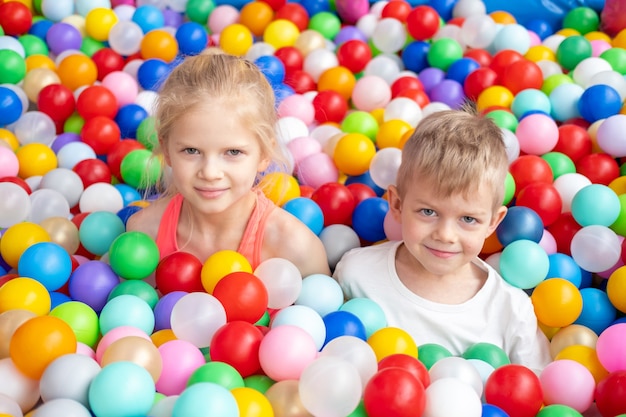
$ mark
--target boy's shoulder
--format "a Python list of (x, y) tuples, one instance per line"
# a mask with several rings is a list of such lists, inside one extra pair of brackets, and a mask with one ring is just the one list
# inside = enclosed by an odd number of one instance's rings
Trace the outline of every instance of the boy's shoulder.
[(344, 253), (337, 266), (350, 267), (354, 266), (361, 267), (374, 264), (380, 264), (389, 259), (389, 256), (395, 256), (395, 251), (401, 242), (397, 241), (386, 241), (386, 242), (374, 244), (369, 246), (360, 247), (351, 249)]

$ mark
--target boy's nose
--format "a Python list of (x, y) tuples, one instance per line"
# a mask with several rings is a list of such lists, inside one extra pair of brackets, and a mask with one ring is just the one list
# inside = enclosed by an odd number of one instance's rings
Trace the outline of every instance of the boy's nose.
[(434, 237), (438, 240), (444, 242), (452, 242), (456, 239), (456, 234), (454, 228), (454, 226), (451, 221), (442, 220), (438, 223), (437, 227), (434, 232)]

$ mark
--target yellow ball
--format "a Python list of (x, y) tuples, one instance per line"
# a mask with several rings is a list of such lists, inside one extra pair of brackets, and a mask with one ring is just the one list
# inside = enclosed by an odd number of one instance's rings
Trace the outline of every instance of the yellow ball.
[(290, 174), (278, 172), (274, 172), (265, 175), (259, 182), (259, 187), (269, 199), (273, 201), (277, 205), (281, 206), (294, 198), (300, 197), (300, 188), (296, 179)]
[(0, 240), (0, 254), (7, 263), (14, 268), (17, 268), (20, 257), (25, 250), (32, 245), (42, 242), (50, 242), (51, 239), (47, 231), (41, 226), (35, 223), (29, 222), (22, 222), (13, 225), (8, 228)]
[(533, 62), (537, 62), (542, 60), (546, 60), (556, 62), (556, 59), (554, 51), (548, 47), (543, 45), (536, 45), (530, 47), (524, 56), (527, 59)]
[(18, 277), (8, 281), (0, 287), (0, 314), (8, 311), (17, 309), (30, 311), (38, 316), (46, 315), (50, 312), (51, 304), (50, 294), (44, 285), (34, 279), (26, 277)]
[(85, 18), (85, 25), (86, 33), (95, 40), (102, 41), (107, 41), (111, 29), (118, 21), (118, 17), (112, 9), (102, 8), (95, 8), (88, 12)]
[(247, 387), (241, 387), (230, 390), (237, 403), (240, 417), (273, 417), (274, 415), (273, 407), (268, 398), (259, 391), (255, 389)]
[(514, 96), (506, 87), (495, 85), (485, 88), (479, 95), (477, 99), (477, 110), (482, 111), (491, 107), (498, 106), (509, 108), (513, 100)]
[(62, 23), (65, 23), (75, 27), (79, 32), (83, 38), (87, 36), (86, 28), (85, 23), (85, 17), (77, 14), (73, 14), (66, 17), (61, 20)]
[(618, 48), (626, 49), (626, 28), (624, 29), (623, 29), (613, 38), (612, 42), (612, 46)]
[(173, 340), (177, 339), (172, 329), (161, 329), (151, 334), (150, 337), (154, 345), (158, 347), (167, 342)]
[(49, 146), (39, 143), (30, 143), (20, 147), (16, 152), (19, 165), (18, 177), (25, 179), (32, 176), (43, 176), (48, 172), (56, 168), (58, 163), (56, 155)]
[(575, 36), (579, 36), (581, 35), (580, 32), (575, 29), (571, 28), (563, 28), (556, 32), (557, 35), (561, 35), (566, 37)]
[(374, 332), (368, 339), (367, 342), (375, 353), (378, 362), (388, 356), (395, 354), (406, 354), (416, 358), (418, 357), (418, 348), (413, 338), (403, 329), (392, 327), (384, 327)]
[(600, 362), (597, 356), (596, 350), (595, 348), (583, 345), (572, 345), (562, 350), (561, 352), (556, 355), (555, 360), (568, 359), (573, 360), (581, 364), (590, 371), (596, 383), (598, 383), (607, 376), (609, 373)]
[(10, 131), (6, 129), (2, 128), (0, 128), (0, 140), (5, 142), (9, 148), (15, 151), (19, 148), (19, 142), (16, 136)]
[(531, 298), (537, 318), (541, 323), (551, 327), (564, 327), (573, 323), (579, 316), (582, 311), (583, 303), (582, 295), (576, 286), (571, 282), (562, 278), (550, 278), (539, 283), (533, 291)]
[(376, 144), (379, 149), (390, 147), (402, 148), (404, 135), (408, 132), (413, 130), (410, 124), (404, 120), (392, 119), (380, 124), (379, 129), (376, 135)]
[(298, 27), (291, 21), (284, 19), (276, 19), (267, 25), (263, 34), (263, 40), (272, 46), (276, 49), (287, 46), (293, 46), (300, 34)]
[(334, 148), (333, 157), (335, 164), (340, 171), (348, 175), (355, 176), (361, 175), (368, 171), (371, 161), (376, 153), (376, 148), (373, 142), (368, 137), (363, 134), (355, 132), (356, 133), (349, 133), (339, 138)]
[(248, 260), (241, 254), (232, 250), (221, 250), (212, 255), (205, 261), (201, 270), (201, 281), (204, 289), (211, 295), (215, 287), (222, 278), (230, 273), (240, 271), (252, 273), (252, 268)]
[(377, 121), (378, 125), (382, 124), (384, 121), (384, 117), (385, 109), (383, 108), (378, 108), (373, 110), (372, 110), (369, 112), (374, 118)]
[(219, 41), (220, 47), (227, 53), (234, 55), (241, 56), (245, 55), (253, 43), (253, 36), (249, 28), (242, 24), (236, 23), (226, 26), (220, 34)]
[(36, 68), (41, 68), (48, 69), (54, 71), (56, 70), (56, 65), (54, 61), (49, 57), (45, 55), (41, 54), (35, 54), (28, 56), (25, 60), (27, 72)]
[(587, 33), (583, 36), (589, 41), (598, 40), (604, 41), (610, 44), (611, 44), (612, 40), (610, 36), (609, 36), (605, 33), (597, 31), (592, 31)]
[(607, 282), (606, 291), (610, 301), (615, 308), (622, 312), (626, 312), (626, 297), (624, 296), (626, 293), (626, 267), (620, 267), (611, 274)]

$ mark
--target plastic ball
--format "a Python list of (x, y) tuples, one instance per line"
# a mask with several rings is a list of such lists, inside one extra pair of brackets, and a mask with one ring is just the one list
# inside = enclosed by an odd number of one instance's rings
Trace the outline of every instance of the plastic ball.
[(591, 123), (618, 114), (620, 110), (622, 101), (618, 92), (613, 87), (606, 85), (600, 84), (588, 87), (581, 96), (578, 102), (578, 108), (581, 115), (584, 119)]
[(476, 101), (478, 110), (481, 111), (491, 107), (503, 107), (507, 108), (511, 106), (514, 96), (508, 88), (498, 85), (493, 85), (484, 89), (478, 96)]
[[(542, 388), (544, 395), (544, 401), (546, 405), (559, 404), (568, 406), (582, 413), (588, 409), (593, 401), (593, 397), (595, 388), (595, 381), (589, 370), (579, 363), (572, 360), (559, 360), (547, 365), (541, 373), (540, 378)], [(566, 380), (567, 384), (562, 383)]]
[[(59, 399), (66, 399), (75, 401), (86, 407), (89, 406), (88, 397), (89, 385), (95, 377), (101, 370), (100, 365), (92, 358), (88, 356), (79, 354), (71, 353), (57, 358), (50, 363), (42, 375), (39, 384), (40, 391), (42, 399), (46, 402)], [(68, 369), (73, 369), (75, 373), (73, 377), (69, 381), (65, 378)]]
[(524, 289), (534, 288), (538, 284), (545, 279), (549, 269), (549, 261), (547, 253), (535, 242), (523, 239), (514, 241), (505, 247), (500, 258), (499, 264), (501, 273), (504, 279), (512, 285)]
[(156, 286), (162, 294), (168, 294), (175, 291), (196, 292), (204, 290), (202, 286), (201, 276), (202, 264), (194, 255), (183, 251), (178, 251), (163, 257), (159, 262), (155, 271), (155, 276)]
[(88, 12), (85, 18), (85, 32), (92, 38), (99, 41), (107, 41), (110, 29), (117, 23), (118, 17), (114, 10), (103, 8), (95, 8)]
[(97, 79), (97, 69), (93, 61), (87, 56), (80, 54), (74, 54), (64, 57), (58, 65), (57, 73), (61, 83), (71, 90), (75, 90), (80, 87), (93, 84)]
[[(5, 197), (0, 203), (0, 227), (7, 228), (23, 221), (29, 217), (32, 205), (28, 194), (23, 188), (16, 184), (9, 182), (0, 183), (0, 190)], [(2, 159), (2, 153), (4, 148), (0, 148), (0, 159)], [(7, 154), (12, 151), (7, 150)]]
[(198, 383), (209, 382), (214, 383), (229, 389), (234, 389), (244, 387), (244, 381), (240, 373), (230, 364), (220, 360), (213, 360), (197, 368), (190, 376), (187, 383), (187, 388)]
[(615, 192), (607, 186), (600, 184), (591, 184), (579, 190), (574, 196), (571, 203), (571, 210), (574, 217), (578, 223), (582, 226), (596, 225), (609, 226), (613, 224), (619, 215), (620, 207), (619, 199)]
[(528, 368), (520, 365), (511, 364), (500, 367), (493, 372), (488, 379), (485, 385), (485, 398), (487, 403), (500, 407), (512, 417), (534, 416), (538, 412), (542, 405), (543, 399), (541, 387), (541, 383), (538, 376)]
[(106, 303), (110, 293), (120, 282), (119, 278), (108, 265), (103, 262), (94, 260), (80, 265), (75, 269), (70, 278), (69, 285), (69, 292), (73, 300), (80, 301), (88, 305), (97, 312), (100, 312)]
[(144, 233), (136, 231), (131, 231), (120, 234), (112, 242), (109, 251), (110, 263), (113, 270), (121, 277), (128, 279), (143, 279), (153, 272), (157, 266), (159, 261), (159, 251), (157, 245), (151, 237)]
[(20, 276), (33, 278), (40, 282), (50, 291), (54, 291), (60, 288), (66, 283), (69, 278), (72, 268), (70, 256), (60, 245), (50, 242), (40, 242), (29, 247), (21, 254), (18, 266), (18, 272)]
[(595, 399), (597, 407), (602, 415), (621, 415), (626, 413), (626, 408), (624, 400), (626, 397), (626, 371), (618, 371), (610, 374), (604, 379), (597, 384), (595, 392)]
[(539, 89), (528, 88), (521, 91), (516, 94), (511, 105), (511, 110), (517, 118), (521, 120), (527, 112), (539, 111), (550, 115), (551, 107), (551, 103), (549, 97)]
[(610, 326), (601, 333), (598, 337), (596, 348), (598, 358), (606, 370), (610, 372), (622, 371), (626, 370), (626, 364), (623, 356), (619, 353), (624, 345), (624, 336), (626, 329), (626, 323), (619, 323)]
[(379, 241), (385, 239), (384, 223), (384, 219), (389, 209), (389, 205), (387, 201), (378, 197), (372, 197), (361, 202), (356, 206), (352, 215), (352, 225), (359, 237), (366, 241), (373, 242)]
[(263, 33), (263, 41), (271, 45), (277, 49), (286, 46), (292, 46), (295, 44), (296, 40), (300, 33), (299, 28), (292, 22), (285, 19), (276, 19), (267, 25)]
[(567, 280), (562, 278), (549, 278), (539, 283), (533, 291), (531, 298), (538, 320), (545, 325), (552, 327), (564, 327), (573, 323), (581, 314), (583, 307), (583, 299), (581, 294), (574, 284)]
[[(621, 254), (621, 247), (618, 237), (612, 230), (605, 226), (597, 225), (591, 225), (584, 227), (575, 233), (571, 242), (571, 250), (572, 256), (576, 262), (582, 269), (592, 272), (599, 272), (607, 270), (616, 264)], [(601, 257), (598, 255), (602, 253)]]
[(390, 87), (384, 79), (375, 75), (365, 75), (357, 81), (352, 92), (352, 101), (358, 110), (367, 111), (371, 111), (377, 108), (383, 108), (388, 104), (391, 99), (391, 92)]
[(261, 280), (251, 273), (243, 271), (238, 271), (226, 275), (217, 283), (213, 292), (214, 297), (220, 301), (226, 313), (227, 321), (245, 321), (254, 324), (262, 317), (264, 312), (267, 310), (268, 296), (267, 290)]
[(562, 204), (561, 197), (557, 189), (551, 184), (538, 182), (527, 185), (517, 193), (516, 205), (528, 207), (535, 211), (541, 219), (544, 227), (548, 226), (558, 219), (562, 209)]
[(259, 356), (261, 367), (267, 376), (276, 381), (280, 381), (290, 379), (298, 379), (304, 370), (315, 358), (317, 353), (317, 349), (314, 341), (311, 335), (299, 327), (291, 325), (284, 325), (270, 329), (268, 333), (263, 337), (259, 350)]
[(411, 372), (402, 368), (389, 367), (379, 370), (368, 382), (363, 393), (363, 399), (365, 408), (367, 415), (380, 417), (388, 415), (391, 413), (398, 416), (409, 416), (416, 412), (420, 415), (426, 409), (427, 397), (424, 386)]
[(430, 66), (441, 69), (445, 71), (452, 65), (452, 63), (463, 57), (463, 52), (462, 48), (457, 41), (450, 38), (441, 38), (433, 42), (430, 47), (427, 54), (427, 59)]
[(501, 78), (502, 85), (514, 94), (516, 94), (527, 89), (540, 89), (543, 84), (543, 75), (539, 66), (533, 62), (525, 59), (521, 59), (512, 63), (504, 69)]

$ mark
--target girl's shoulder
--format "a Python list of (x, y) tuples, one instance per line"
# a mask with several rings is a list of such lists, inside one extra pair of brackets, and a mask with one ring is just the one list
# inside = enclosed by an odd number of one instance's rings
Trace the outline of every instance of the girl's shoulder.
[(171, 199), (172, 198), (167, 198), (163, 199), (158, 199), (152, 202), (147, 206), (133, 214), (128, 220), (126, 224), (126, 231), (139, 231), (147, 234), (156, 240), (156, 238), (163, 215)]

